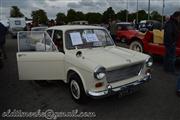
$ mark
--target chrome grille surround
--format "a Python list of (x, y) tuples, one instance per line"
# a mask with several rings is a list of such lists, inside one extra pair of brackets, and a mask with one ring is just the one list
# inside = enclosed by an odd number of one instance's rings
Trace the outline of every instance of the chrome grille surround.
[(106, 78), (108, 83), (110, 83), (120, 81), (131, 78), (138, 75), (139, 74), (141, 70), (144, 65), (144, 63), (140, 62), (142, 63), (138, 63), (128, 66), (130, 65), (126, 66), (125, 66), (119, 69), (108, 71), (106, 73)]

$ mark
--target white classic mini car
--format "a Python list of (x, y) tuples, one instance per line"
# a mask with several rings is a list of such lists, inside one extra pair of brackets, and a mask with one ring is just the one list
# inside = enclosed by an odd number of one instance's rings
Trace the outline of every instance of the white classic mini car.
[(18, 48), (17, 57), (19, 76), (19, 80), (62, 80), (66, 83), (68, 83), (72, 97), (76, 102), (84, 102), (86, 98), (90, 97), (94, 98), (98, 98), (114, 94), (115, 93), (120, 93), (125, 90), (129, 90), (131, 87), (138, 86), (151, 79), (151, 67), (153, 63), (151, 57), (147, 55), (127, 49), (116, 46), (113, 41), (109, 33), (105, 28), (101, 27), (94, 26), (72, 25), (66, 25), (62, 26), (56, 26), (48, 28), (45, 32), (18, 32)]

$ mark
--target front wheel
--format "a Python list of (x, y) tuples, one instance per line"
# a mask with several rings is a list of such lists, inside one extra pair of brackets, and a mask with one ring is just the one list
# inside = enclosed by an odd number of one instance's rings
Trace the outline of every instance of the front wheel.
[(132, 50), (139, 52), (143, 52), (143, 45), (138, 41), (133, 41), (132, 43), (131, 41), (129, 48)]
[(74, 76), (70, 78), (69, 86), (70, 90), (70, 93), (74, 101), (78, 103), (83, 103), (87, 102), (87, 96), (84, 89), (83, 85), (81, 81), (77, 76)]

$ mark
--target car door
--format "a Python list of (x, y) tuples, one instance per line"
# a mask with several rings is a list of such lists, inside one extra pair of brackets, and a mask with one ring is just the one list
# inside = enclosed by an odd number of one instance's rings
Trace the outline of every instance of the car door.
[[(52, 40), (47, 33), (48, 32), (41, 33), (43, 32), (39, 32), (40, 37), (37, 37), (37, 32), (31, 32), (20, 32), (18, 35), (18, 46), (17, 59), (19, 78), (21, 80), (63, 80), (65, 79), (64, 70), (64, 60), (65, 54), (63, 53), (58, 51)], [(36, 40), (34, 37), (32, 36), (36, 36)]]

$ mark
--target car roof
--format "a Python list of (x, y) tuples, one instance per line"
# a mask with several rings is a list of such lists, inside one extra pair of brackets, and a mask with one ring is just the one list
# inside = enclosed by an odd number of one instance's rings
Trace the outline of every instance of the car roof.
[(131, 24), (133, 23), (127, 22), (119, 22), (116, 24)]
[(80, 29), (106, 29), (103, 27), (98, 26), (86, 25), (63, 25), (59, 26), (56, 26), (50, 27), (46, 30), (52, 29), (65, 31), (69, 30)]

